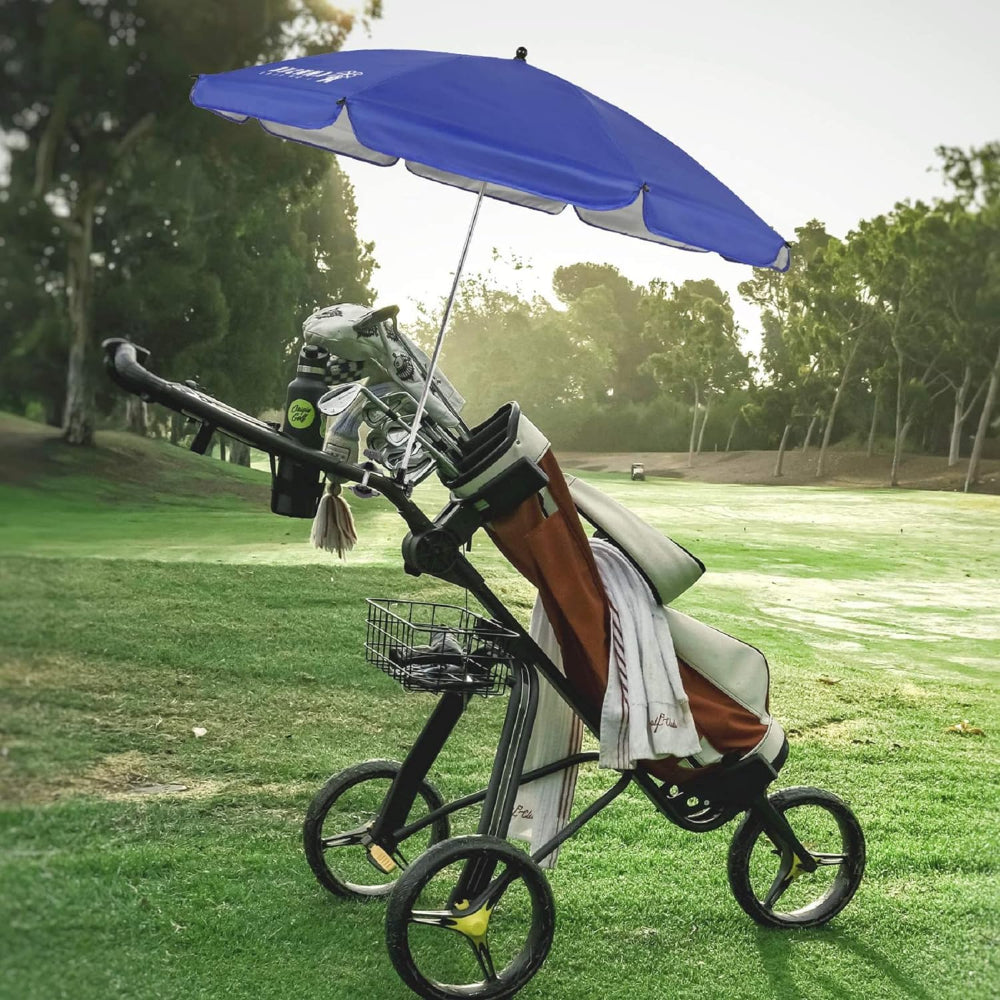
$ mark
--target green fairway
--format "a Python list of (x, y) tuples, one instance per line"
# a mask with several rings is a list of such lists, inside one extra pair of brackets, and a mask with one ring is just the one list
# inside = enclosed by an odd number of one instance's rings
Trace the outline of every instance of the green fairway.
[[(345, 564), (308, 547), (309, 524), (270, 515), (267, 476), (116, 434), (92, 463), (48, 440), (46, 460), (0, 477), (0, 997), (22, 1000), (136, 998), (404, 1000), (408, 995), (385, 955), (383, 904), (335, 900), (315, 882), (301, 854), (300, 829), (308, 802), (330, 774), (366, 758), (402, 758), (434, 703), (429, 696), (408, 694), (363, 661), (366, 595), (462, 602), (462, 594), (439, 582), (404, 576), (398, 556), (404, 525), (385, 502), (351, 500), (361, 541)], [(600, 474), (587, 477), (699, 555), (710, 571), (677, 606), (762, 648), (772, 665), (771, 709), (789, 734), (792, 752), (778, 784), (825, 786), (851, 802), (868, 836), (868, 872), (852, 905), (822, 930), (787, 932), (761, 930), (735, 904), (726, 882), (726, 851), (736, 823), (699, 836), (660, 821), (643, 797), (628, 793), (566, 845), (550, 878), (557, 906), (552, 954), (521, 996), (541, 1000), (939, 998), (998, 997), (1000, 910), (997, 663), (1000, 659), (1000, 499), (958, 494), (721, 486)], [(438, 761), (432, 780), (451, 799), (487, 781), (504, 705), (479, 699)], [(479, 535), (471, 556), (506, 602), (526, 621), (534, 593)], [(582, 773), (578, 803), (593, 800), (615, 777), (592, 768)], [(432, 512), (446, 499), (441, 487), (428, 485), (417, 496)], [(457, 833), (475, 829), (475, 814), (456, 819)], [(983, 733), (964, 736), (950, 729), (964, 720)]]

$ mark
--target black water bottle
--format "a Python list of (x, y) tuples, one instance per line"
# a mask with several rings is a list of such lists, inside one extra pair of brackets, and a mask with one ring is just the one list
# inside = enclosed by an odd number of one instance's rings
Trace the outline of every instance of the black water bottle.
[[(321, 416), (318, 408), (319, 399), (327, 390), (326, 376), (329, 353), (316, 345), (304, 345), (299, 354), (295, 378), (288, 385), (281, 431), (308, 448), (322, 450)], [(291, 517), (311, 518), (315, 515), (322, 492), (321, 474), (318, 469), (298, 463), (286, 457), (280, 457), (272, 486), (271, 509), (273, 513)]]

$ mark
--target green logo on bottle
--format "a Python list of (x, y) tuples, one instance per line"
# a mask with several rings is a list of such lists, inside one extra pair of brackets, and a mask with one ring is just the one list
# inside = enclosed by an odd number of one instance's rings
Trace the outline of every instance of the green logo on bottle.
[(288, 422), (291, 426), (297, 429), (304, 429), (310, 426), (313, 422), (315, 418), (315, 410), (312, 404), (306, 399), (299, 398), (294, 400), (289, 404), (287, 412)]

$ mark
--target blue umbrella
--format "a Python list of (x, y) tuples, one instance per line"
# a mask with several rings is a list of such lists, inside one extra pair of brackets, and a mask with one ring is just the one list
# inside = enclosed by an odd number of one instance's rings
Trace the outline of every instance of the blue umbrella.
[(485, 195), (557, 214), (570, 203), (583, 221), (598, 227), (681, 248), (715, 252), (732, 261), (782, 270), (788, 267), (787, 243), (726, 187), (673, 143), (621, 110), (561, 78), (530, 65), (522, 58), (504, 59), (412, 50), (359, 50), (319, 55), (200, 77), (192, 90), (192, 103), (238, 120), (254, 119), (276, 135), (385, 166), (403, 159), (414, 173), (476, 192), (485, 181)]
[[(596, 227), (686, 250), (715, 252), (729, 260), (783, 271), (789, 266), (788, 244), (722, 183), (674, 144), (625, 112), (561, 78), (529, 65), (523, 47), (513, 60), (414, 50), (354, 50), (306, 57), (199, 77), (191, 93), (192, 103), (239, 122), (252, 119), (277, 136), (385, 166), (403, 159), (414, 174), (478, 193), (478, 197), (431, 363), (433, 371), (482, 197), (495, 198), (554, 214), (571, 204), (581, 220)], [(424, 408), (422, 399), (414, 429)]]

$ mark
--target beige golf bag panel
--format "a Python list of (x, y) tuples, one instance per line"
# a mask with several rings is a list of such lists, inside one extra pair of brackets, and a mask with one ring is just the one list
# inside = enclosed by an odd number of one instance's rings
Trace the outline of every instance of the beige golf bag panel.
[(623, 551), (640, 572), (653, 591), (660, 604), (666, 606), (694, 584), (705, 571), (704, 564), (681, 546), (645, 522), (633, 512), (594, 486), (576, 477), (569, 477), (566, 481), (578, 513)]
[[(537, 589), (560, 646), (567, 676), (598, 716), (607, 684), (609, 651), (609, 607), (580, 515), (623, 551), (642, 574), (664, 605), (688, 589), (705, 571), (700, 561), (612, 498), (574, 476), (567, 481), (550, 449), (537, 462), (549, 477), (547, 489), (489, 525), (489, 531), (503, 554)], [(785, 737), (768, 713), (768, 667), (760, 651), (670, 608), (668, 614), (682, 679), (702, 745), (702, 752), (685, 759), (668, 758), (647, 762), (649, 772), (666, 781), (682, 784), (703, 768), (757, 751), (772, 761), (780, 751)]]

